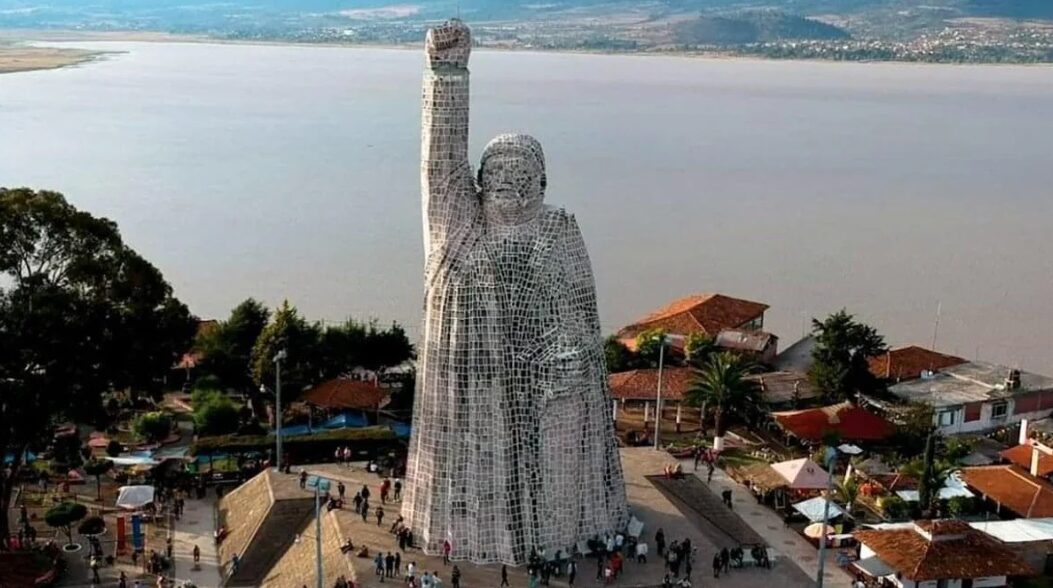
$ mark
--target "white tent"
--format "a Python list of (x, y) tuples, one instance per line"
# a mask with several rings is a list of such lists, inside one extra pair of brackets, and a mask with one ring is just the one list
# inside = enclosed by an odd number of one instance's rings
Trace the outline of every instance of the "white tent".
[[(947, 477), (943, 488), (939, 489), (938, 499), (943, 500), (948, 500), (952, 498), (959, 497), (971, 498), (975, 495), (967, 489), (956, 471)], [(918, 502), (920, 499), (920, 493), (916, 490), (904, 490), (896, 492), (897, 496), (908, 502)]]
[(771, 468), (787, 481), (787, 486), (792, 489), (799, 490), (805, 490), (826, 489), (828, 482), (828, 475), (825, 470), (806, 458), (772, 464)]
[[(825, 505), (827, 499), (823, 497), (816, 497), (793, 505), (793, 508), (805, 516), (811, 521), (816, 522), (823, 521)], [(838, 505), (831, 500), (829, 503), (829, 519), (833, 519), (844, 514), (844, 510)]]
[(124, 486), (119, 489), (119, 495), (116, 501), (116, 506), (120, 508), (131, 510), (139, 509), (153, 502), (154, 500), (154, 486), (139, 485), (137, 486)]

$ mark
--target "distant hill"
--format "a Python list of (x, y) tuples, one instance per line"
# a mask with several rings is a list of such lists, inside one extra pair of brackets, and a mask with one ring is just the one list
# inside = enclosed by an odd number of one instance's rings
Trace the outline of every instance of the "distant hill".
[(771, 10), (746, 11), (729, 15), (712, 16), (702, 15), (694, 20), (678, 23), (675, 29), (675, 38), (677, 43), (687, 45), (716, 45), (727, 46), (783, 40), (828, 40), (850, 38), (849, 32), (838, 27), (812, 19)]
[(1020, 19), (1053, 19), (1053, 0), (965, 0), (960, 8), (969, 15), (1000, 17)]

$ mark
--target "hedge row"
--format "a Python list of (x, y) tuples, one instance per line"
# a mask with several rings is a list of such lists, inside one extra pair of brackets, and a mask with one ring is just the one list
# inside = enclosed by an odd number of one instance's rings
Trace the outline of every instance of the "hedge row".
[[(286, 449), (292, 450), (322, 443), (343, 442), (371, 442), (394, 441), (398, 438), (390, 428), (381, 426), (340, 429), (307, 435), (282, 436), (282, 441)], [(276, 437), (272, 434), (267, 435), (227, 435), (198, 438), (191, 446), (189, 454), (194, 455), (218, 452), (265, 450), (274, 446)]]

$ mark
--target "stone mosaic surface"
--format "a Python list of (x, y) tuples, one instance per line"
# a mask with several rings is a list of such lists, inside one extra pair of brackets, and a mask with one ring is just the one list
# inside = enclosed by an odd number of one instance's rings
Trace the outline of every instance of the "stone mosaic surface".
[(543, 149), (537, 139), (521, 134), (498, 135), (484, 149), (477, 176), (468, 159), (470, 30), (460, 21), (451, 21), (427, 33), (422, 114), (422, 196), (426, 260), (424, 321), (419, 349), (417, 385), (403, 512), (419, 544), (430, 554), (440, 553), (445, 540), (451, 541), (453, 559), (516, 564), (527, 562), (532, 550), (570, 553), (575, 544), (624, 526), (627, 517), (625, 491), (613, 427), (591, 265), (574, 215), (543, 203), (547, 184)]

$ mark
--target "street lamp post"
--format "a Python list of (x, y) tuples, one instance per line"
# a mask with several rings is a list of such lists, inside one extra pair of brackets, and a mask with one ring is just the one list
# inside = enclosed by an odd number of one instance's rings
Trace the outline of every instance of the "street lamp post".
[(315, 476), (310, 476), (307, 481), (307, 485), (315, 490), (315, 514), (316, 562), (316, 584), (317, 588), (324, 588), (322, 556), (321, 515), (321, 496), (323, 492), (328, 496), (330, 485), (330, 481), (326, 479)]
[(823, 588), (824, 583), (825, 561), (827, 540), (826, 529), (828, 525), (831, 497), (833, 489), (833, 483), (834, 477), (833, 470), (837, 460), (838, 450), (833, 447), (827, 446), (825, 454), (824, 464), (827, 469), (828, 477), (824, 507), (820, 540), (818, 569), (816, 582), (817, 588)]
[(273, 360), (276, 367), (276, 413), (275, 417), (276, 439), (276, 465), (278, 472), (281, 472), (282, 452), (282, 416), (281, 393), (281, 362), (286, 359), (287, 355), (286, 350), (282, 349), (275, 355)]

